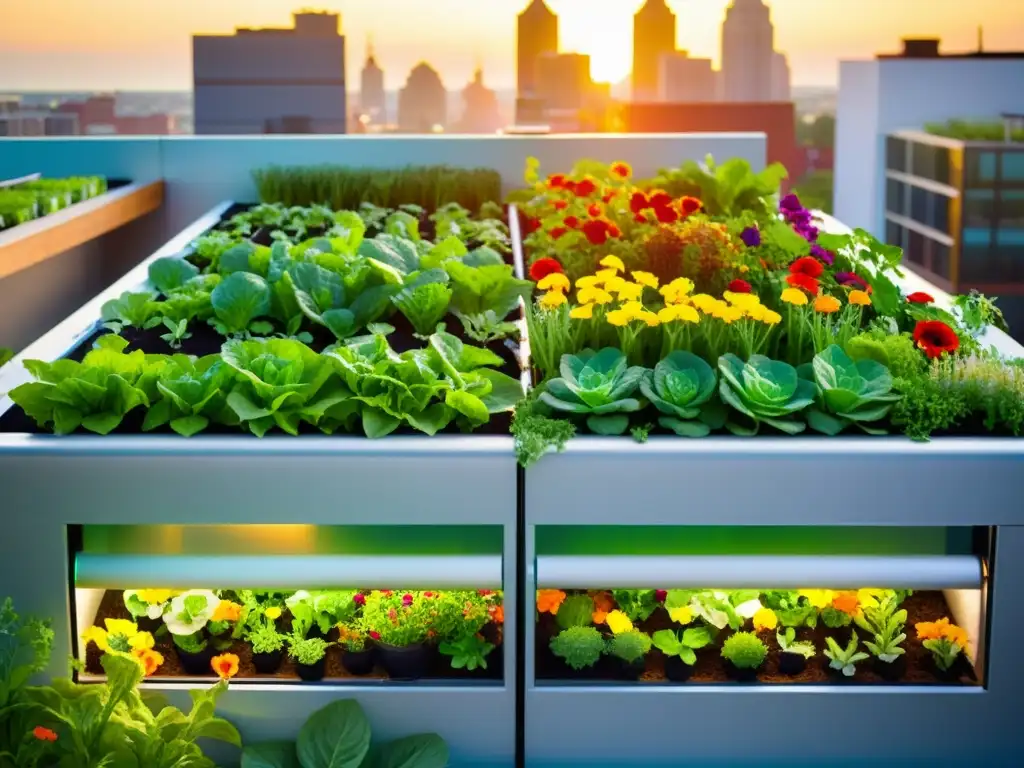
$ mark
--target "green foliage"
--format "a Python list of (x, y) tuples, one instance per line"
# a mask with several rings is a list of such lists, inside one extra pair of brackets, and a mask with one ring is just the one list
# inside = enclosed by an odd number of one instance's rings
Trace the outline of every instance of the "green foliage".
[(422, 338), (428, 337), (432, 333), (447, 311), (452, 295), (452, 289), (443, 282), (426, 282), (406, 287), (391, 297), (391, 301), (410, 322), (418, 336)]
[(894, 597), (886, 597), (875, 606), (867, 606), (854, 618), (857, 625), (874, 636), (872, 641), (866, 641), (865, 645), (871, 653), (885, 663), (891, 663), (906, 652), (900, 645), (906, 638), (903, 628), (907, 620), (907, 611), (903, 609), (897, 610), (897, 603)]
[(831, 605), (827, 605), (822, 609), (820, 615), (823, 622), (827, 627), (834, 629), (845, 627), (850, 625), (852, 621), (852, 617), (848, 614), (839, 610)]
[(836, 118), (834, 114), (828, 113), (814, 115), (813, 119), (800, 119), (797, 124), (797, 138), (799, 145), (808, 146), (820, 149), (829, 149), (834, 147), (836, 124)]
[(646, 621), (658, 606), (654, 589), (616, 589), (612, 591), (613, 597), (619, 609), (634, 623)]
[(840, 672), (847, 677), (852, 677), (855, 673), (857, 663), (869, 658), (868, 654), (858, 650), (858, 638), (856, 632), (851, 632), (850, 641), (845, 647), (841, 647), (832, 636), (826, 636), (826, 643), (827, 647), (824, 652), (825, 656), (830, 660), (829, 667)]
[(0, 231), (55, 212), (75, 203), (100, 195), (108, 189), (105, 177), (74, 177), (57, 179), (41, 178), (23, 182), (17, 185), (0, 189)]
[(815, 356), (811, 365), (811, 373), (820, 393), (818, 407), (813, 406), (806, 411), (807, 422), (812, 429), (828, 435), (837, 435), (852, 424), (869, 434), (885, 434), (885, 430), (871, 424), (885, 419), (894, 403), (900, 399), (900, 394), (892, 392), (893, 382), (887, 367), (873, 360), (851, 360), (839, 346), (833, 344)]
[(149, 431), (167, 424), (178, 434), (188, 437), (204, 430), (211, 422), (228, 425), (238, 424), (237, 416), (227, 407), (226, 394), (233, 377), (231, 368), (223, 363), (219, 355), (206, 356), (198, 359), (184, 355), (174, 355), (159, 372), (156, 387), (161, 397), (153, 403), (147, 411), (143, 424), (143, 431)]
[[(0, 720), (8, 706), (17, 701), (21, 691), (31, 676), (43, 670), (50, 661), (54, 634), (49, 621), (30, 617), (23, 618), (16, 613), (11, 598), (6, 598), (0, 606)], [(4, 747), (0, 741), (0, 753)]]
[(721, 656), (732, 663), (738, 669), (756, 669), (762, 665), (767, 655), (767, 649), (763, 642), (752, 632), (733, 632), (722, 645)]
[(405, 593), (396, 592), (388, 594), (376, 591), (367, 595), (359, 627), (368, 633), (375, 632), (379, 638), (378, 642), (397, 647), (407, 647), (422, 643), (427, 639), (429, 631), (432, 627), (436, 600), (424, 596), (423, 592), (410, 592), (412, 600), (407, 603), (404, 599)]
[(740, 629), (745, 620), (737, 613), (734, 605), (727, 595), (723, 596), (713, 591), (702, 591), (692, 596), (690, 605), (693, 613), (708, 625), (718, 630), (723, 629), (727, 626), (734, 630)]
[(586, 627), (573, 627), (564, 630), (551, 639), (550, 646), (554, 655), (562, 659), (571, 669), (580, 670), (595, 665), (606, 648), (605, 640), (597, 629), (592, 626)]
[(853, 361), (872, 360), (886, 367), (894, 378), (906, 378), (915, 376), (925, 371), (927, 367), (926, 358), (916, 346), (910, 334), (891, 334), (879, 328), (873, 328), (852, 337), (846, 344), (845, 351)]
[(703, 202), (706, 212), (713, 217), (738, 216), (748, 211), (768, 217), (774, 214), (772, 202), (778, 193), (781, 182), (787, 177), (787, 170), (780, 164), (776, 163), (756, 174), (746, 160), (733, 158), (717, 166), (709, 155), (703, 165), (688, 160), (681, 168), (660, 170), (658, 176), (649, 183), (651, 187), (663, 189), (675, 199), (686, 195), (699, 198)]
[[(1002, 122), (994, 121), (984, 121), (960, 119), (952, 119), (943, 123), (935, 122), (925, 123), (924, 129), (928, 133), (939, 136), (967, 141), (980, 141), (1003, 142), (1007, 136), (1005, 126)], [(1024, 130), (1016, 129), (1011, 132), (1011, 140), (1016, 142), (1024, 141)]]
[(740, 435), (755, 435), (760, 424), (764, 423), (789, 434), (796, 434), (804, 430), (805, 424), (790, 417), (811, 405), (816, 395), (816, 389), (814, 384), (799, 377), (795, 368), (781, 361), (776, 361), (760, 355), (753, 355), (746, 364), (730, 352), (719, 359), (720, 393), (724, 403), (752, 421), (752, 428), (730, 420), (726, 425), (731, 432)]
[(800, 597), (796, 590), (772, 590), (764, 594), (764, 605), (774, 611), (779, 622), (784, 627), (798, 627), (806, 625), (813, 628), (817, 625), (818, 612), (806, 597)]
[(594, 611), (594, 601), (588, 594), (575, 594), (567, 596), (560, 606), (556, 615), (557, 623), (561, 629), (568, 629), (572, 627), (590, 626), (593, 622), (592, 615)]
[(464, 636), (453, 642), (443, 642), (438, 646), (441, 654), (451, 657), (451, 668), (456, 669), (465, 669), (473, 671), (479, 668), (487, 669), (486, 657), (494, 650), (495, 646), (476, 634)]
[(271, 289), (265, 279), (255, 274), (247, 272), (235, 272), (226, 277), (211, 293), (211, 303), (217, 319), (215, 327), (224, 335), (242, 334), (255, 319), (269, 313), (271, 305)]
[(781, 651), (801, 655), (808, 659), (814, 656), (816, 652), (812, 641), (796, 641), (796, 629), (791, 626), (777, 632), (776, 638)]
[(678, 657), (686, 664), (692, 667), (696, 662), (695, 650), (702, 648), (710, 644), (712, 640), (711, 634), (707, 627), (695, 627), (683, 630), (679, 635), (671, 630), (660, 630), (654, 633), (652, 637), (653, 645), (669, 657)]
[(123, 327), (131, 327), (140, 329), (151, 328), (162, 322), (158, 316), (160, 306), (151, 292), (125, 292), (117, 299), (110, 300), (103, 304), (101, 311), (101, 318), (110, 329), (116, 332)]
[(246, 636), (251, 645), (254, 653), (266, 654), (278, 652), (285, 646), (286, 641), (286, 637), (280, 633), (272, 626), (261, 623)]
[(515, 405), (511, 428), (517, 459), (520, 466), (527, 468), (549, 452), (561, 452), (567, 443), (575, 434), (575, 426), (567, 420), (549, 417), (551, 412), (539, 399), (539, 392), (535, 389)]
[(481, 315), (490, 310), (503, 319), (518, 306), (520, 300), (528, 301), (533, 285), (530, 281), (514, 278), (512, 266), (502, 263), (487, 263), (472, 265), (466, 263), (475, 254), (471, 254), (463, 261), (448, 261), (443, 265), (451, 278), (453, 291), (452, 304), (454, 313), (460, 317)]
[(702, 437), (708, 435), (712, 428), (720, 428), (724, 422), (724, 412), (719, 401), (713, 400), (717, 385), (717, 377), (713, 368), (695, 354), (685, 351), (674, 351), (658, 363), (653, 371), (646, 371), (639, 385), (642, 393), (663, 415), (658, 420), (659, 424), (681, 436), (690, 437)]
[(632, 664), (641, 661), (651, 647), (652, 643), (651, 637), (646, 634), (634, 629), (629, 631), (613, 635), (608, 642), (608, 654), (622, 660), (628, 664)]
[(180, 288), (193, 278), (199, 275), (199, 268), (184, 259), (177, 257), (163, 257), (154, 261), (149, 265), (148, 272), (149, 280), (161, 293), (166, 294)]
[(799, 197), (802, 204), (809, 210), (817, 210), (827, 214), (832, 214), (833, 208), (834, 184), (834, 172), (829, 169), (813, 170), (800, 179), (796, 184), (792, 192)]
[(14, 352), (12, 349), (4, 347), (0, 347), (0, 368), (4, 365), (14, 357)]
[(969, 293), (957, 295), (954, 299), (954, 305), (958, 312), (960, 318), (962, 330), (969, 336), (975, 339), (982, 335), (988, 327), (993, 326), (1009, 334), (1009, 329), (1002, 312), (996, 305), (996, 301), (973, 289)]
[(957, 643), (945, 637), (925, 639), (921, 645), (931, 652), (936, 665), (941, 671), (948, 671), (955, 663), (964, 649)]
[(547, 380), (540, 395), (540, 400), (553, 409), (577, 415), (587, 415), (587, 427), (597, 434), (610, 435), (622, 434), (627, 430), (629, 421), (627, 413), (638, 411), (642, 403), (633, 396), (645, 371), (640, 366), (628, 367), (624, 353), (609, 347), (596, 352), (588, 348), (574, 355), (570, 354), (562, 356), (560, 366), (561, 377)]
[(292, 635), (286, 638), (288, 646), (288, 655), (299, 664), (307, 666), (313, 665), (323, 659), (330, 644), (321, 638), (305, 638), (304, 636)]

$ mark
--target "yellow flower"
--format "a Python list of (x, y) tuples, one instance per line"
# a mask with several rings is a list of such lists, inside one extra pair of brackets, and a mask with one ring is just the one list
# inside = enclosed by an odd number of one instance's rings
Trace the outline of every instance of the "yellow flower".
[(226, 653), (211, 658), (211, 669), (223, 680), (229, 680), (239, 673), (239, 658), (236, 654)]
[(606, 619), (606, 623), (613, 634), (619, 634), (633, 630), (633, 624), (626, 614), (619, 610), (614, 610), (607, 615)]
[(770, 325), (776, 325), (780, 323), (782, 319), (780, 314), (772, 310), (765, 308), (760, 320), (764, 323)]
[(107, 631), (108, 635), (120, 635), (126, 638), (131, 637), (138, 633), (137, 624), (131, 620), (121, 619), (105, 619), (104, 623)]
[(104, 652), (108, 650), (107, 637), (107, 632), (103, 628), (96, 626), (91, 626), (83, 633), (82, 638), (86, 645), (91, 642), (95, 644), (100, 650)]
[(554, 309), (568, 302), (564, 294), (556, 290), (552, 290), (544, 294), (539, 301), (539, 305), (545, 309)]
[(619, 286), (617, 291), (619, 299), (625, 301), (634, 300), (638, 300), (643, 296), (644, 286), (636, 283), (623, 282), (622, 286)]
[(889, 595), (889, 591), (884, 589), (871, 589), (867, 588), (858, 590), (857, 595), (858, 601), (861, 607), (876, 607), (880, 601)]
[(132, 656), (137, 660), (142, 667), (146, 678), (155, 673), (164, 662), (164, 658), (162, 654), (150, 649), (140, 649), (132, 652)]
[(607, 283), (607, 281), (614, 279), (620, 279), (616, 270), (612, 269), (603, 269), (596, 272), (595, 275), (599, 282), (603, 283)]
[(816, 608), (821, 609), (831, 605), (834, 595), (833, 590), (819, 589), (800, 589), (797, 596), (806, 597), (811, 605)]
[(849, 295), (848, 300), (851, 305), (871, 306), (871, 299), (869, 294), (861, 290), (852, 290)]
[(579, 289), (596, 287), (602, 282), (596, 275), (587, 275), (589, 276), (580, 277), (576, 282), (576, 287)]
[(105, 629), (95, 626), (88, 628), (82, 636), (86, 644), (93, 641), (100, 650), (106, 652), (123, 653), (153, 649), (155, 642), (153, 636), (148, 632), (139, 632), (136, 622), (123, 619), (104, 619)]
[(681, 625), (685, 625), (691, 623), (693, 620), (693, 614), (691, 609), (688, 605), (674, 608), (668, 610), (668, 613), (671, 620)]
[(660, 289), (661, 294), (667, 303), (672, 304), (684, 303), (694, 286), (692, 281), (687, 278), (677, 278)]
[(633, 318), (622, 309), (617, 309), (607, 313), (606, 318), (609, 323), (615, 326), (621, 327), (627, 325)]
[(645, 309), (641, 302), (634, 300), (627, 301), (621, 305), (620, 309), (626, 313), (631, 319), (638, 319), (645, 310)]
[(634, 281), (638, 284), (655, 289), (660, 285), (657, 277), (651, 273), (643, 271), (635, 271), (631, 273)]
[(777, 627), (778, 621), (776, 614), (769, 608), (763, 607), (756, 612), (753, 617), (753, 625), (756, 630), (773, 630)]
[(656, 327), (660, 324), (660, 320), (657, 314), (648, 310), (644, 310), (637, 314), (637, 318), (643, 320), (648, 327)]
[(279, 618), (282, 614), (282, 608), (275, 606), (268, 608), (264, 610), (264, 615), (271, 620), (275, 620)]
[(570, 318), (577, 319), (592, 319), (594, 303), (588, 303), (573, 308), (570, 312)]
[(147, 632), (139, 632), (128, 639), (128, 644), (131, 649), (135, 651), (149, 650), (153, 648), (155, 644), (155, 640), (151, 633)]
[(557, 272), (553, 272), (542, 278), (537, 284), (538, 289), (548, 291), (554, 290), (559, 291), (567, 291), (570, 287), (570, 281), (563, 273)]
[(803, 306), (808, 303), (808, 299), (806, 295), (802, 290), (795, 288), (787, 288), (782, 291), (781, 298), (782, 301), (795, 306)]
[(593, 303), (601, 305), (610, 303), (613, 299), (612, 295), (608, 291), (598, 287), (586, 287), (581, 289), (577, 293), (577, 301), (582, 304)]
[(720, 304), (719, 300), (707, 294), (697, 294), (691, 297), (691, 303), (696, 307), (706, 314), (712, 314), (712, 310)]
[(730, 324), (743, 318), (743, 312), (739, 309), (729, 305), (724, 302), (718, 301), (711, 309), (710, 314), (714, 317), (721, 320), (727, 324)]
[(726, 301), (738, 308), (746, 310), (760, 305), (760, 299), (756, 294), (744, 293), (738, 293), (727, 291), (723, 295)]
[(736, 307), (743, 312), (745, 316), (751, 319), (759, 321), (763, 319), (768, 310), (763, 305), (758, 304), (748, 307)]
[(749, 266), (745, 265), (740, 265), (738, 269), (738, 270), (741, 274), (745, 274), (749, 272)]
[(621, 259), (613, 255), (609, 255), (600, 260), (599, 264), (604, 267), (621, 272), (625, 270), (625, 267)]
[(617, 276), (605, 280), (604, 286), (607, 291), (613, 292), (617, 292), (626, 282), (624, 278)]
[(157, 605), (168, 601), (174, 594), (172, 590), (160, 589), (144, 589), (136, 591), (136, 596), (143, 602), (149, 605)]
[(823, 295), (816, 298), (814, 302), (814, 310), (820, 313), (827, 314), (831, 314), (840, 310), (841, 306), (840, 302), (835, 297), (828, 295)]

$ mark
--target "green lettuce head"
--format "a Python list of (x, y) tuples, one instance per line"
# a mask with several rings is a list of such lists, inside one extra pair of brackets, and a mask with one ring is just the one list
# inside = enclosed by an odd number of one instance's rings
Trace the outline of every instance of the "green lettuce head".
[(752, 427), (729, 421), (726, 426), (733, 433), (739, 435), (754, 435), (762, 422), (789, 434), (798, 434), (807, 427), (803, 422), (790, 417), (811, 405), (816, 395), (816, 388), (813, 383), (800, 378), (795, 368), (784, 362), (772, 360), (760, 355), (752, 355), (746, 364), (734, 354), (729, 353), (719, 358), (720, 386), (720, 395), (725, 404), (746, 417), (753, 423)]

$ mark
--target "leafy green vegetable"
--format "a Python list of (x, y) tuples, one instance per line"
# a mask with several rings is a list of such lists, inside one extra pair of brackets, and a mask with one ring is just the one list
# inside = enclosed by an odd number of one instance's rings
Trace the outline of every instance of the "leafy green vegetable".
[(358, 254), (365, 257), (387, 277), (388, 282), (399, 283), (404, 281), (405, 276), (420, 269), (420, 255), (414, 243), (410, 240), (392, 235), (384, 234), (370, 240), (365, 240), (361, 243)]
[[(520, 300), (529, 301), (533, 285), (530, 281), (515, 279), (511, 265), (500, 263), (496, 264), (484, 262), (477, 266), (470, 263), (472, 257), (479, 256), (479, 251), (466, 256), (466, 261), (446, 261), (443, 266), (450, 276), (453, 291), (452, 302), (452, 312), (461, 318), (483, 315), (490, 310), (503, 319), (519, 305)], [(501, 256), (493, 254), (500, 261)]]
[(578, 670), (594, 666), (606, 649), (606, 642), (599, 631), (593, 626), (587, 627), (573, 627), (564, 630), (552, 638), (550, 642), (550, 647), (554, 655), (564, 660), (565, 664), (574, 670)]
[(112, 331), (117, 332), (123, 327), (131, 327), (139, 329), (151, 328), (162, 323), (159, 314), (161, 306), (155, 299), (155, 294), (145, 292), (124, 292), (119, 298), (110, 300), (103, 304), (101, 311), (101, 319)]
[(830, 435), (838, 434), (852, 423), (869, 434), (885, 434), (885, 430), (868, 425), (886, 418), (892, 406), (902, 396), (892, 392), (893, 381), (889, 371), (881, 364), (872, 360), (853, 361), (836, 345), (831, 345), (813, 358), (811, 374), (821, 393), (820, 408), (811, 406), (806, 412), (807, 421), (812, 429)]
[(232, 368), (222, 362), (219, 355), (211, 355), (197, 359), (184, 355), (174, 355), (167, 366), (160, 371), (156, 386), (162, 397), (148, 410), (142, 427), (143, 431), (149, 431), (169, 423), (170, 427), (179, 434), (188, 437), (204, 430), (211, 421), (228, 425), (237, 425), (239, 421), (236, 415), (226, 404), (226, 394), (233, 380)]
[(167, 294), (176, 289), (180, 288), (191, 279), (199, 275), (199, 269), (191, 263), (180, 257), (163, 257), (151, 263), (148, 270), (149, 281), (162, 293)]
[(452, 294), (452, 289), (442, 282), (427, 282), (406, 287), (391, 297), (391, 301), (410, 322), (418, 336), (424, 338), (430, 335), (446, 313)]
[(479, 668), (488, 669), (486, 658), (495, 648), (494, 644), (487, 642), (478, 634), (464, 636), (452, 642), (442, 642), (439, 646), (440, 654), (451, 657), (451, 668), (456, 669), (465, 669), (473, 671)]
[(682, 634), (677, 634), (671, 630), (659, 630), (652, 635), (653, 645), (669, 657), (677, 656), (686, 664), (692, 667), (696, 662), (695, 650), (705, 647), (712, 642), (711, 635), (707, 627), (696, 627), (683, 630)]
[[(50, 659), (54, 634), (49, 622), (31, 617), (23, 618), (16, 613), (11, 598), (6, 598), (0, 606), (0, 713), (15, 700), (31, 676), (44, 670)], [(0, 738), (0, 755), (4, 750), (4, 744)]]
[(725, 412), (718, 400), (712, 400), (716, 392), (717, 378), (714, 370), (701, 358), (688, 351), (675, 351), (658, 363), (653, 371), (646, 371), (639, 385), (641, 392), (664, 415), (657, 420), (660, 425), (686, 437), (704, 437), (714, 428), (721, 428), (725, 422)]
[(11, 360), (14, 356), (14, 351), (8, 348), (4, 347), (0, 347), (0, 366), (2, 366)]
[(538, 398), (539, 392), (535, 388), (528, 396), (516, 403), (511, 427), (517, 459), (520, 466), (527, 468), (538, 461), (541, 457), (550, 452), (561, 452), (567, 443), (575, 434), (576, 428), (571, 422), (560, 418), (550, 418), (550, 411)]
[(813, 383), (800, 378), (793, 367), (781, 361), (775, 361), (760, 355), (753, 355), (746, 364), (733, 354), (729, 353), (719, 358), (720, 384), (720, 394), (724, 403), (753, 421), (753, 428), (730, 421), (725, 426), (736, 435), (754, 435), (762, 422), (790, 434), (797, 434), (805, 429), (805, 423), (787, 418), (813, 404), (817, 389)]
[(349, 303), (344, 278), (337, 273), (313, 263), (296, 263), (283, 274), (282, 282), (291, 292), (296, 305), (307, 318), (326, 327), (339, 339), (344, 339), (383, 316), (389, 305), (389, 299), (394, 290), (391, 286), (383, 285), (364, 289)]
[(211, 303), (217, 319), (217, 330), (227, 335), (244, 333), (256, 318), (267, 315), (271, 307), (271, 289), (265, 279), (255, 274), (247, 272), (238, 272), (228, 275), (211, 293)]
[(563, 355), (560, 362), (561, 377), (548, 380), (539, 398), (551, 408), (573, 414), (588, 414), (587, 425), (593, 432), (604, 435), (621, 435), (627, 430), (629, 421), (625, 414), (639, 410), (641, 402), (633, 396), (645, 371), (640, 367), (628, 367), (625, 355), (618, 350), (610, 347), (597, 352), (587, 349), (576, 355)]
[(759, 173), (755, 173), (747, 161), (740, 158), (731, 159), (717, 166), (712, 157), (708, 155), (703, 166), (693, 161), (688, 161), (679, 169), (661, 170), (650, 186), (663, 189), (674, 198), (689, 195), (701, 200), (707, 213), (712, 216), (739, 216), (746, 212), (753, 212), (767, 216), (773, 214), (772, 202), (777, 196), (781, 182), (788, 176), (785, 167), (776, 162)]

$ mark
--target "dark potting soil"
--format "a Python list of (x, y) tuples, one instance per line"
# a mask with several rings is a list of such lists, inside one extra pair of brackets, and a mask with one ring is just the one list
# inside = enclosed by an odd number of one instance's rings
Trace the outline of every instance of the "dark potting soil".
[[(489, 624), (484, 633), (488, 640), (497, 645), (488, 658), (489, 669), (469, 672), (451, 669), (449, 657), (441, 655), (435, 647), (431, 647), (430, 662), (427, 675), (422, 679), (464, 679), (503, 680), (503, 657), (499, 632)], [(255, 670), (251, 645), (239, 639), (224, 650), (216, 650), (214, 654), (231, 653), (239, 656), (239, 670), (236, 680), (298, 679), (296, 662), (286, 654), (278, 671), (273, 674), (258, 674)], [(341, 663), (342, 651), (336, 644), (327, 649), (324, 680), (335, 682), (339, 680), (388, 682), (389, 678), (378, 663), (368, 675), (353, 676)], [(149, 679), (154, 680), (186, 676), (169, 635), (164, 633), (155, 637), (155, 650), (162, 654), (164, 662), (155, 674)], [(106, 618), (126, 619), (132, 618), (124, 606), (122, 591), (106, 590), (93, 623), (101, 627)], [(100, 660), (103, 654), (93, 643), (86, 650), (85, 670), (88, 674), (104, 675)], [(282, 631), (287, 632), (290, 627), (290, 618), (287, 611), (278, 623)], [(215, 677), (211, 670), (208, 676)], [(86, 627), (79, 627), (81, 633)]]
[[(779, 672), (781, 654), (774, 630), (759, 632), (759, 636), (768, 648), (768, 657), (757, 673), (755, 683), (782, 684), (908, 684), (917, 685), (940, 684), (978, 685), (978, 677), (963, 656), (954, 669), (950, 680), (940, 679), (934, 668), (931, 654), (917, 638), (914, 625), (919, 622), (932, 622), (951, 615), (941, 591), (916, 592), (905, 600), (901, 607), (907, 609), (906, 640), (902, 645), (906, 651), (906, 674), (896, 682), (887, 681), (874, 670), (870, 659), (858, 662), (854, 677), (837, 680), (827, 669), (828, 658), (824, 656), (825, 636), (831, 636), (844, 648), (849, 639), (850, 632), (856, 630), (861, 640), (861, 650), (868, 652), (862, 643), (869, 635), (853, 625), (846, 628), (830, 629), (820, 622), (816, 629), (802, 628), (797, 631), (797, 640), (812, 640), (817, 654), (809, 660), (803, 672), (792, 677)], [(535, 632), (537, 652), (536, 673), (539, 680), (622, 680), (603, 656), (595, 671), (585, 670), (578, 673), (570, 670), (550, 650), (549, 641), (559, 630), (555, 617), (544, 613), (537, 620)], [(698, 658), (688, 683), (705, 684), (733, 682), (720, 655), (721, 643), (695, 651)], [(645, 660), (645, 668), (638, 683), (669, 683), (665, 673), (665, 656), (653, 647)], [(648, 634), (663, 629), (681, 630), (679, 626), (670, 620), (666, 611), (660, 607), (639, 628)], [(730, 632), (726, 629), (718, 637), (723, 642)]]

